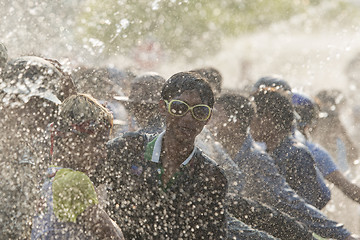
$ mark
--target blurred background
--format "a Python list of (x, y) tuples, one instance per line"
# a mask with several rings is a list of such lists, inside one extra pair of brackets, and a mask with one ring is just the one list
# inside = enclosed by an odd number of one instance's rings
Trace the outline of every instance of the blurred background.
[(245, 86), (248, 81), (254, 81), (260, 76), (268, 74), (280, 74), (294, 86), (311, 90), (336, 87), (346, 91), (357, 86), (350, 82), (346, 72), (348, 64), (360, 50), (359, 32), (360, 8), (360, 1), (288, 0), (228, 0), (224, 1), (210, 0), (191, 1), (187, 0), (64, 0), (51, 0), (39, 1), (19, 0), (15, 1), (3, 0), (0, 4), (0, 40), (6, 44), (10, 56), (34, 54), (70, 61), (74, 65), (79, 63), (99, 66), (112, 65), (119, 68), (133, 67), (156, 71), (167, 77), (178, 71), (205, 65), (215, 65), (224, 75), (224, 87), (239, 88)]

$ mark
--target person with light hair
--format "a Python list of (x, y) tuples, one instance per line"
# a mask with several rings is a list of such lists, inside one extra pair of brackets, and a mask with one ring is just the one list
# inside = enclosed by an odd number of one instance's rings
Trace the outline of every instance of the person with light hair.
[(54, 124), (51, 140), (52, 163), (47, 172), (46, 180), (42, 188), (42, 195), (39, 214), (33, 219), (32, 234), (32, 239), (124, 239), (120, 229), (99, 205), (100, 197), (90, 179), (96, 176), (96, 168), (106, 156), (105, 144), (109, 139), (113, 123), (113, 118), (110, 112), (89, 95), (83, 94), (77, 94), (69, 97), (61, 104), (57, 120)]
[(0, 61), (3, 67), (0, 74), (0, 117), (1, 121), (0, 154), (0, 196), (2, 200), (0, 204), (0, 218), (3, 222), (0, 226), (0, 236), (4, 239), (29, 239), (31, 232), (31, 218), (34, 214), (34, 204), (39, 189), (38, 184), (41, 180), (41, 176), (49, 163), (49, 143), (47, 131), (48, 124), (54, 121), (59, 104), (66, 98), (76, 92), (76, 88), (70, 76), (64, 72), (61, 64), (54, 60), (33, 56), (24, 56), (7, 60), (6, 47), (0, 44)]

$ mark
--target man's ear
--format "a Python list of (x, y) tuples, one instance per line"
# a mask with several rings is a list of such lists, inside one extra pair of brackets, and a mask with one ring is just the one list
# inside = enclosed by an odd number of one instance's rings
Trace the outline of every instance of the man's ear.
[(158, 108), (159, 106), (159, 111), (162, 116), (165, 116), (167, 112), (167, 109), (165, 101), (162, 99), (160, 101), (159, 99)]

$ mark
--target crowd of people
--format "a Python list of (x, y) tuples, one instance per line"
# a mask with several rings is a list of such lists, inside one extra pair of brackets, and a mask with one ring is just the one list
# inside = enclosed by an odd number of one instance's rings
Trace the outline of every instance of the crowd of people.
[(360, 188), (351, 181), (351, 176), (356, 175), (358, 151), (338, 116), (343, 97), (339, 91), (321, 91), (314, 97), (294, 91), (287, 81), (277, 76), (263, 76), (249, 88), (238, 90), (222, 89), (222, 74), (213, 67), (197, 68), (175, 73), (167, 80), (155, 71), (136, 74), (131, 71), (112, 68), (77, 66), (68, 73), (57, 60), (34, 56), (9, 57), (5, 45), (0, 43), (0, 110), (2, 131), (0, 146), (1, 182), (0, 239), (295, 239), (332, 239), (347, 240), (360, 239), (339, 222), (326, 215), (323, 211), (333, 198), (329, 183), (333, 185), (354, 203), (360, 203)]

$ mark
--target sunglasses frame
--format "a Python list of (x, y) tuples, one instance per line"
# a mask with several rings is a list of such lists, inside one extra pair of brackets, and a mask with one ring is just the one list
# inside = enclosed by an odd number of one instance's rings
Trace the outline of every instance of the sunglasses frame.
[[(168, 112), (173, 116), (180, 117), (186, 115), (186, 114), (190, 109), (193, 118), (199, 121), (207, 121), (210, 117), (212, 112), (212, 108), (209, 106), (205, 104), (198, 104), (191, 107), (185, 102), (180, 100), (174, 99), (169, 102), (166, 100), (163, 101), (166, 103), (166, 104)], [(171, 108), (170, 108), (172, 103), (176, 101), (177, 102), (179, 102), (185, 104), (188, 108), (182, 115), (178, 115), (171, 112)], [(203, 106), (208, 108), (209, 109), (209, 113), (205, 119), (200, 119), (196, 117), (193, 110), (196, 107), (200, 107), (198, 106)]]

